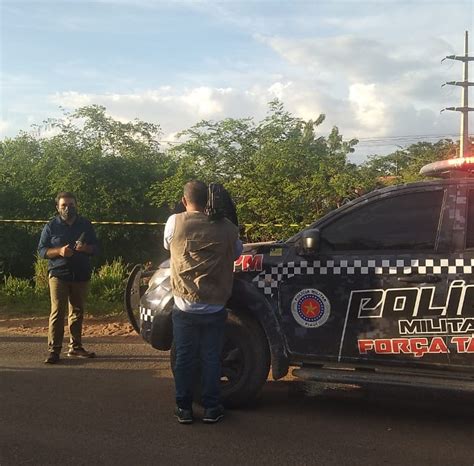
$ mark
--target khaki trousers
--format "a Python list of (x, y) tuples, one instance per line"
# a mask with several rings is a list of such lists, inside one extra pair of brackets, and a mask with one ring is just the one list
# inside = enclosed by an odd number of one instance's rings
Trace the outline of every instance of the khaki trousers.
[(61, 352), (64, 333), (64, 324), (66, 313), (69, 307), (68, 320), (68, 324), (70, 339), (69, 347), (76, 349), (82, 347), (82, 327), (85, 302), (89, 286), (89, 281), (81, 282), (73, 282), (61, 280), (55, 277), (49, 277), (49, 283), (51, 302), (51, 310), (49, 319), (48, 346), (49, 351), (59, 353)]

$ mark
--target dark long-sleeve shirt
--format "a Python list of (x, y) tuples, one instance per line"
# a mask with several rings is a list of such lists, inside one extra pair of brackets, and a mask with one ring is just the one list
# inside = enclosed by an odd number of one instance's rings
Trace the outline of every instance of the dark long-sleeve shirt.
[[(83, 242), (93, 247), (93, 254), (98, 254), (98, 241), (92, 225), (88, 220), (81, 216), (77, 216), (73, 224), (69, 225), (58, 216), (48, 222), (43, 229), (38, 246), (38, 253), (42, 258), (46, 258), (46, 253), (48, 249), (62, 247), (66, 245), (73, 249), (77, 240), (84, 232)], [(88, 281), (91, 277), (92, 269), (90, 261), (90, 255), (83, 252), (74, 251), (72, 257), (58, 257), (48, 260), (48, 267), (49, 275), (67, 281)]]

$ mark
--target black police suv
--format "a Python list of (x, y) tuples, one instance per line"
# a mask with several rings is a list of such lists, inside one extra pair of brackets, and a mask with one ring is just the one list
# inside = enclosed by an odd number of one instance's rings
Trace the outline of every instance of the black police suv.
[[(270, 367), (274, 380), (284, 377), (293, 368), (292, 374), (303, 379), (335, 383), (382, 383), (465, 390), (474, 390), (474, 175), (474, 158), (459, 158), (427, 165), (420, 172), (439, 179), (389, 187), (371, 192), (331, 212), (285, 242), (246, 244), (242, 255), (235, 261), (233, 293), (227, 305), (229, 313), (222, 356), (222, 393), (225, 404), (232, 406), (242, 405), (256, 397), (267, 379)], [(164, 261), (152, 275), (147, 285), (143, 285), (146, 275), (141, 266), (136, 266), (130, 275), (125, 292), (126, 309), (135, 328), (149, 344), (160, 350), (170, 350), (173, 362), (171, 310), (173, 303), (169, 275), (169, 261)]]

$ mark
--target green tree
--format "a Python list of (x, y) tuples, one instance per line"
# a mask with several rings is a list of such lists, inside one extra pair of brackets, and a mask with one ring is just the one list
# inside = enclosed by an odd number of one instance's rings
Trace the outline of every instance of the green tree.
[(458, 144), (449, 139), (443, 139), (434, 143), (426, 142), (420, 142), (409, 146), (405, 149), (398, 150), (385, 156), (373, 156), (364, 164), (364, 168), (372, 178), (388, 184), (393, 184), (404, 183), (423, 180), (424, 178), (419, 173), (420, 169), (425, 165), (432, 162), (448, 159), (456, 157), (456, 152)]
[[(257, 122), (250, 118), (203, 121), (180, 133), (181, 142), (167, 152), (160, 150), (160, 126), (138, 120), (123, 123), (107, 115), (105, 108), (93, 105), (81, 108), (58, 119), (46, 121), (45, 125), (56, 134), (51, 137), (35, 136), (21, 131), (18, 136), (0, 141), (0, 219), (47, 219), (55, 214), (54, 197), (58, 191), (74, 191), (78, 197), (81, 212), (94, 221), (164, 221), (181, 197), (183, 184), (190, 179), (224, 183), (236, 202), (240, 222), (246, 225), (246, 241), (284, 238), (349, 200), (384, 184), (408, 182), (420, 179), (419, 169), (427, 163), (453, 157), (457, 146), (450, 139), (432, 143), (421, 142), (383, 157), (375, 155), (362, 165), (351, 164), (348, 159), (358, 140), (345, 140), (336, 126), (324, 137), (319, 128), (325, 117), (321, 114), (311, 121), (298, 118), (286, 111), (282, 103), (276, 100), (269, 103), (267, 117)], [(162, 228), (98, 226), (97, 230), (102, 243), (102, 262), (121, 256), (128, 262), (156, 261), (162, 257)], [(35, 250), (41, 226), (0, 224), (0, 274), (16, 273), (31, 276)]]
[(176, 169), (164, 182), (153, 185), (151, 197), (157, 206), (166, 203), (171, 207), (180, 198), (184, 181), (194, 178), (222, 183), (228, 188), (236, 202), (240, 221), (254, 226), (247, 228), (251, 240), (288, 236), (306, 223), (310, 223), (345, 199), (363, 180), (356, 165), (348, 163), (347, 156), (356, 144), (356, 140), (344, 141), (337, 128), (333, 128), (328, 137), (316, 137), (315, 130), (324, 120), (324, 114), (313, 120), (305, 121), (290, 114), (278, 100), (269, 104), (268, 116), (257, 124), (251, 119), (226, 119), (216, 122), (203, 121), (182, 133), (183, 142), (169, 151), (176, 164)]
[[(173, 164), (171, 159), (160, 149), (158, 138), (160, 134), (160, 126), (136, 120), (128, 123), (119, 122), (106, 115), (105, 108), (90, 105), (56, 120), (48, 120), (45, 124), (56, 133), (51, 137), (33, 136), (23, 132), (15, 138), (6, 139), (0, 143), (0, 219), (47, 219), (55, 214), (54, 199), (58, 191), (73, 191), (78, 197), (81, 213), (93, 220), (100, 221), (164, 221), (168, 212), (151, 203), (148, 194), (150, 186), (164, 180)], [(125, 256), (134, 261), (145, 260), (151, 253), (157, 256), (159, 251), (156, 228), (152, 230), (142, 227), (133, 231), (128, 227), (111, 228), (99, 227), (103, 249), (102, 260), (112, 260), (114, 256)], [(7, 225), (1, 224), (2, 242), (0, 246), (0, 261), (5, 272), (17, 270), (22, 275), (31, 273), (35, 250), (41, 226)]]

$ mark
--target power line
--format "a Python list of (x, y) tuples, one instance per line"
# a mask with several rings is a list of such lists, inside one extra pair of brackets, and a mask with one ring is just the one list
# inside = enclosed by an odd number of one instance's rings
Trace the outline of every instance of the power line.
[(419, 139), (428, 138), (432, 139), (435, 138), (456, 137), (460, 135), (453, 133), (444, 133), (442, 134), (435, 134), (413, 135), (407, 135), (387, 136), (373, 137), (359, 138), (355, 138), (361, 141), (370, 141), (374, 140), (376, 141), (389, 140), (412, 139)]
[(444, 134), (442, 135), (406, 136), (391, 137), (383, 138), (374, 138), (360, 139), (357, 147), (368, 147), (389, 146), (391, 145), (401, 147), (402, 143), (404, 145), (411, 144), (422, 141), (428, 141), (444, 139), (458, 138), (458, 134)]
[[(373, 142), (378, 143), (388, 142), (393, 141), (410, 141), (414, 140), (435, 139), (441, 139), (446, 138), (459, 137), (459, 134), (453, 133), (444, 133), (440, 134), (413, 135), (382, 136), (378, 137), (353, 137), (361, 143), (360, 145), (367, 145)], [(172, 141), (162, 140), (158, 143), (176, 144), (180, 144), (186, 141)]]

